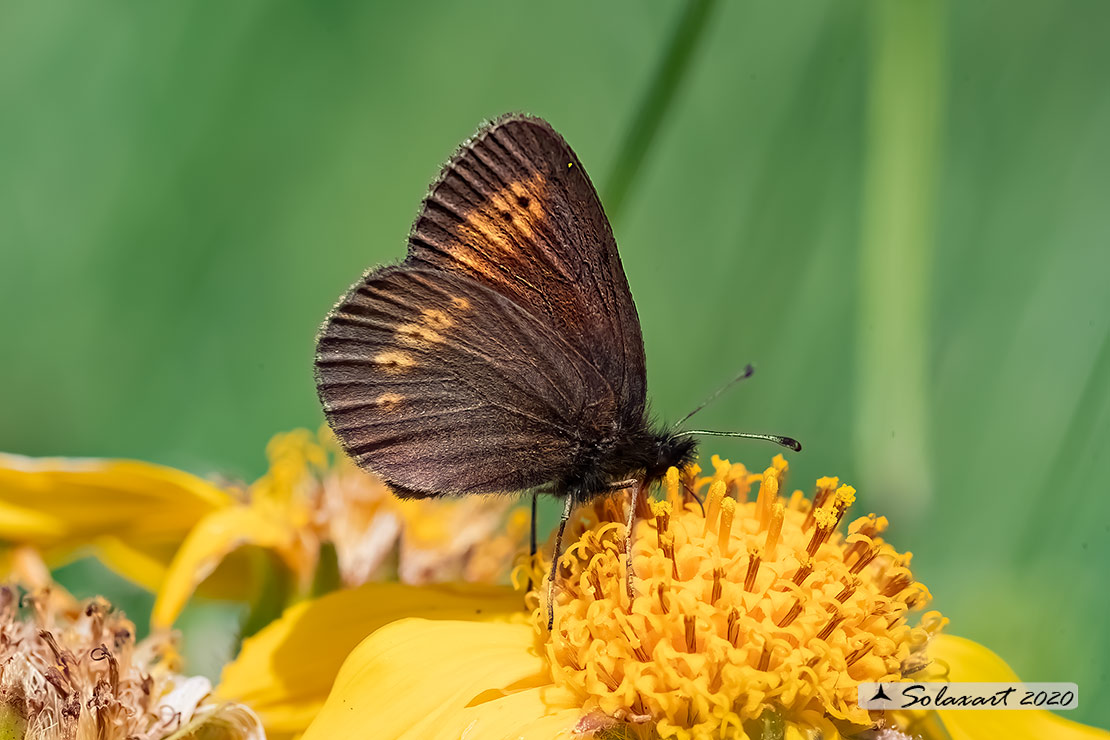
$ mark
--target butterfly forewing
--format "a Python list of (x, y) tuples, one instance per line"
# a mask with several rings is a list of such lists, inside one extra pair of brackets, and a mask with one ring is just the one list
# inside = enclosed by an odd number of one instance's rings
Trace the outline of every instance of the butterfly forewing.
[(611, 426), (617, 414), (617, 400), (601, 373), (554, 329), (502, 295), (462, 275), (400, 266), (371, 272), (342, 299), (323, 326), (317, 349), (317, 387), (329, 422), (346, 451), (362, 465), (381, 474), (404, 495), (494, 492), (531, 488), (556, 478), (572, 461), (585, 431)]
[(645, 400), (645, 364), (639, 322), (608, 221), (588, 176), (570, 147), (544, 120), (523, 116), (506, 116), (488, 126), (460, 148), (436, 181), (410, 234), (408, 266), (442, 270), (476, 280), (519, 305), (555, 331), (607, 380), (616, 395), (622, 420), (636, 424), (643, 416)]

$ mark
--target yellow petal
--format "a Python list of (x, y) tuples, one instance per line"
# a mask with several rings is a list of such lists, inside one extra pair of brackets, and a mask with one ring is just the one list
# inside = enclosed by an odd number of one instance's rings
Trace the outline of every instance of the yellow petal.
[(107, 567), (152, 592), (156, 592), (165, 579), (168, 563), (172, 560), (173, 552), (168, 552), (166, 547), (158, 548), (162, 551), (156, 554), (149, 548), (140, 547), (124, 541), (117, 537), (107, 536), (98, 539), (95, 544), (95, 550), (98, 557)]
[[(323, 708), (305, 734), (303, 740), (369, 736), (383, 740), (454, 740), (503, 740), (506, 731), (518, 732), (546, 714), (539, 689), (549, 684), (544, 664), (533, 648), (534, 630), (530, 624), (457, 621), (435, 621), (409, 618), (388, 624), (360, 643), (344, 664)], [(551, 711), (565, 721), (572, 720), (565, 705)], [(511, 697), (514, 693), (530, 689), (537, 690), (519, 700)]]
[(199, 584), (206, 579), (229, 554), (240, 547), (252, 545), (272, 550), (279, 555), (297, 572), (305, 570), (309, 564), (302, 562), (299, 533), (291, 523), (269, 510), (251, 506), (234, 506), (208, 514), (191, 530), (175, 556), (154, 604), (151, 619), (152, 627), (165, 628), (171, 626)]
[(51, 458), (38, 459), (0, 453), (0, 540), (30, 545), (42, 550), (53, 548), (75, 548), (107, 535), (142, 542), (178, 541), (203, 515), (231, 504), (231, 497), (219, 488), (195, 476), (170, 468), (137, 461)]
[(261, 715), (271, 737), (303, 731), (319, 711), (345, 658), (365, 637), (392, 621), (411, 616), (433, 619), (502, 619), (521, 608), (522, 596), (508, 588), (479, 585), (416, 587), (395, 583), (372, 583), (353, 589), (340, 591), (290, 607), (282, 617), (245, 641), (238, 658), (225, 668), (217, 693), (226, 698), (239, 700), (251, 706)]
[[(448, 715), (428, 738), (436, 740), (456, 740), (463, 737), (478, 740), (501, 740), (506, 737), (515, 740), (556, 740), (577, 738), (573, 731), (583, 714), (581, 707), (568, 693), (558, 692), (552, 685), (516, 690), (510, 693), (492, 692), (493, 698), (485, 697)], [(419, 729), (412, 729), (406, 737), (419, 738)]]
[[(1051, 740), (1090, 740), (1095, 738), (1110, 739), (1110, 732), (1083, 725), (1043, 710), (946, 711), (942, 710), (938, 713), (952, 740), (978, 740), (1000, 738), (1012, 740), (1053, 738)], [(986, 648), (967, 639), (941, 634), (928, 645), (930, 656), (949, 665), (950, 671), (947, 680), (961, 682), (1015, 682), (1020, 680), (1010, 667), (998, 656)]]

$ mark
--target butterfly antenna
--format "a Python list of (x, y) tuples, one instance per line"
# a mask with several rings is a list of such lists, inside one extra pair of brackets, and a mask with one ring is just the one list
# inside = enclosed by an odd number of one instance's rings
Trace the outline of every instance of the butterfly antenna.
[(680, 426), (687, 421), (697, 413), (709, 405), (735, 384), (751, 376), (754, 372), (754, 366), (748, 363), (741, 372), (737, 376), (720, 387), (710, 396), (698, 406), (679, 421), (675, 426)]
[(755, 439), (769, 441), (790, 449), (796, 452), (801, 451), (802, 447), (801, 443), (794, 438), (780, 435), (736, 432), (730, 432), (707, 430), (686, 430), (675, 434), (674, 436), (689, 436), (698, 435)]

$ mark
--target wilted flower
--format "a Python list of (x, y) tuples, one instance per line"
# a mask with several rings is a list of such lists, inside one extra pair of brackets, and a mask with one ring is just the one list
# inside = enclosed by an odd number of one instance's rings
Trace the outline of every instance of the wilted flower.
[(265, 740), (259, 719), (245, 705), (214, 699), (208, 679), (178, 674), (174, 645), (165, 637), (155, 637), (136, 642), (134, 626), (104, 600), (94, 599), (82, 605), (44, 592), (26, 598), (21, 610), (16, 592), (4, 586), (0, 591), (0, 737), (33, 740), (159, 740), (163, 738), (203, 738), (207, 740)]

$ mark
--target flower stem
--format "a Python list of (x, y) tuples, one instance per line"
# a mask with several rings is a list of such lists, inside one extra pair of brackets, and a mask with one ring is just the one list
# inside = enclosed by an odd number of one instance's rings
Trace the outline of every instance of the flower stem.
[(931, 283), (935, 177), (943, 99), (943, 5), (930, 0), (876, 1), (872, 5), (872, 60), (869, 87), (868, 134), (864, 175), (857, 352), (857, 408), (855, 436), (857, 463), (867, 486), (884, 492), (886, 504), (902, 514), (911, 514), (925, 504), (929, 490), (927, 359), (930, 342), (928, 307)]
[(657, 134), (662, 122), (689, 67), (693, 53), (699, 39), (706, 28), (717, 0), (689, 0), (673, 32), (662, 58), (622, 140), (621, 148), (607, 182), (604, 201), (607, 213), (611, 221), (617, 222), (648, 149)]

